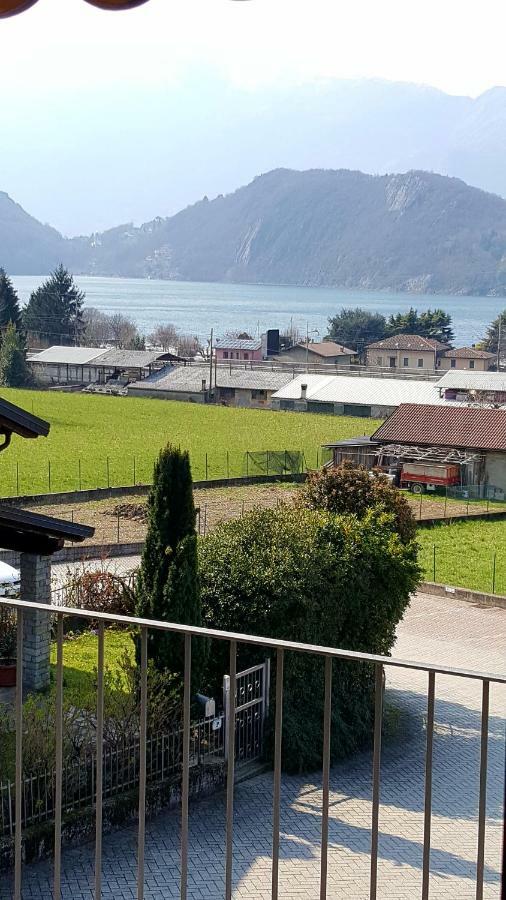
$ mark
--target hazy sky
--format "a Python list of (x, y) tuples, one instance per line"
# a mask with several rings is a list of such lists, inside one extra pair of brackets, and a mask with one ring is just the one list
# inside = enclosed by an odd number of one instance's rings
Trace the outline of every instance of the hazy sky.
[[(502, 0), (367, 0), (151, 0), (145, 6), (124, 13), (99, 11), (80, 0), (40, 0), (30, 11), (9, 20), (0, 20), (0, 115), (0, 186), (36, 216), (69, 233), (172, 212), (182, 200), (175, 184), (172, 205), (164, 195), (157, 205), (154, 187), (148, 197), (147, 187), (154, 162), (139, 139), (129, 111), (141, 109), (163, 120), (164, 108), (157, 105), (160, 92), (170, 93), (172, 108), (178, 103), (178, 86), (191, 81), (194, 93), (181, 92), (178, 129), (183, 130), (201, 89), (200, 116), (205, 115), (205, 93), (213, 79), (221, 85), (225, 109), (227, 84), (251, 90), (330, 78), (378, 78), (425, 83), (454, 94), (477, 95), (494, 85), (506, 85), (506, 3)], [(166, 144), (155, 149), (167, 154), (167, 168), (171, 166), (171, 144), (177, 144), (178, 134), (165, 134)], [(188, 167), (197, 166), (202, 141), (188, 152)], [(197, 180), (186, 201), (200, 197), (206, 188)], [(95, 189), (104, 200), (102, 206), (92, 197)], [(134, 203), (132, 198), (145, 196), (147, 201)]]

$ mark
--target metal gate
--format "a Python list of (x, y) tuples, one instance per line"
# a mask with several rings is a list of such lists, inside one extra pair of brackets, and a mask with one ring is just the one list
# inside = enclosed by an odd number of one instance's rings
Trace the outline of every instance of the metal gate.
[[(270, 669), (270, 659), (263, 663), (236, 674), (235, 752), (237, 764), (247, 763), (260, 758), (262, 754), (264, 730), (269, 707)], [(224, 745), (226, 758), (228, 745), (227, 734), (229, 723), (230, 676), (225, 675), (223, 685), (223, 702), (225, 713), (225, 728)]]

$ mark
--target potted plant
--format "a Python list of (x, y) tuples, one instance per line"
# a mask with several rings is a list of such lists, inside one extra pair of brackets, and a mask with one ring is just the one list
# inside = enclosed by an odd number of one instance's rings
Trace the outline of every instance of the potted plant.
[(2, 616), (0, 619), (0, 687), (13, 687), (16, 683), (16, 658), (17, 626), (15, 620), (9, 616)]

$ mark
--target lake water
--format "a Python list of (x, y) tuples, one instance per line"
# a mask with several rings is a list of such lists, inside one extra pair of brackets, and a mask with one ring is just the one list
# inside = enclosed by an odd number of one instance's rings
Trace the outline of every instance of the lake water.
[[(76, 282), (86, 294), (86, 305), (95, 307), (106, 313), (121, 312), (134, 320), (142, 333), (149, 334), (158, 323), (173, 323), (180, 331), (206, 338), (214, 327), (215, 336), (228, 331), (246, 331), (255, 336), (270, 327), (285, 330), (292, 324), (303, 333), (317, 329), (322, 337), (327, 333), (329, 317), (345, 306), (359, 306), (388, 315), (415, 306), (419, 311), (440, 306), (452, 316), (457, 345), (468, 345), (479, 341), (484, 335), (487, 326), (506, 305), (506, 298), (448, 296), (444, 295), (417, 295), (307, 287), (204, 283), (92, 277), (76, 277)], [(30, 294), (43, 281), (44, 276), (14, 276), (12, 280), (23, 303), (27, 301)]]

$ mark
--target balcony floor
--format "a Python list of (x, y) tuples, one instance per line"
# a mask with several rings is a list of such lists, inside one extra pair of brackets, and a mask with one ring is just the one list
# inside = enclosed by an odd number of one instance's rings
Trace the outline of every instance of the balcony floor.
[[(473, 900), (476, 851), (481, 684), (464, 679), (437, 677), (434, 747), (431, 899)], [(387, 733), (382, 753), (378, 896), (384, 900), (410, 900), (420, 894), (422, 860), (426, 675), (393, 669), (388, 676), (386, 700)], [(398, 632), (396, 656), (499, 672), (504, 669), (506, 638), (506, 610), (479, 608), (450, 599), (441, 599), (418, 594)], [(329, 897), (345, 900), (363, 900), (368, 894), (371, 799), (371, 756), (367, 752), (332, 769), (329, 833)], [(289, 900), (319, 897), (320, 777), (283, 777), (281, 827), (280, 896)], [(235, 898), (270, 899), (270, 868), (272, 774), (266, 773), (236, 787), (234, 847)], [(192, 900), (217, 900), (224, 897), (224, 799), (222, 794), (190, 807), (190, 872), (188, 897)], [(504, 766), (504, 730), (505, 690), (491, 685), (487, 837), (484, 898), (498, 900)], [(146, 900), (162, 900), (178, 896), (179, 823), (177, 813), (167, 812), (148, 823), (146, 847)], [(104, 899), (135, 900), (135, 828), (126, 828), (104, 838)], [(89, 900), (93, 895), (93, 844), (64, 851), (63, 900)], [(47, 900), (51, 895), (51, 867), (46, 863), (25, 867), (23, 900)], [(10, 886), (4, 881), (0, 887), (0, 900), (11, 898)]]

